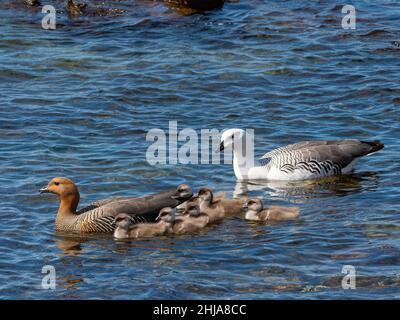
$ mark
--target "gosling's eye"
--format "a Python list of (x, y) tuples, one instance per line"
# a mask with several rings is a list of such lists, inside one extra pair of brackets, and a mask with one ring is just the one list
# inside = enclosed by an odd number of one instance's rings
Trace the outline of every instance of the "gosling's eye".
[(61, 184), (58, 182), (53, 183), (57, 186), (59, 186)]

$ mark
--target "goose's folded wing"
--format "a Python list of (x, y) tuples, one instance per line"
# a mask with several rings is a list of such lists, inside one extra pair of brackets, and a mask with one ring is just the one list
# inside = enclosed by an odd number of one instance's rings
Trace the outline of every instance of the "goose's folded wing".
[(86, 212), (97, 208), (110, 203), (113, 202), (130, 199), (129, 197), (112, 197), (114, 198), (110, 198), (101, 200), (97, 200), (93, 202), (87, 206), (82, 208), (78, 211), (77, 210), (77, 214), (81, 214)]
[(171, 197), (176, 194), (176, 190), (168, 191), (152, 195), (142, 197), (120, 198), (115, 198), (98, 201), (91, 205), (81, 210), (77, 213), (82, 214), (84, 213), (88, 219), (96, 219), (107, 216), (115, 216), (120, 213), (125, 213), (137, 217), (140, 221), (137, 222), (153, 221), (157, 216), (160, 210), (165, 207), (175, 207), (181, 203), (181, 201)]
[(349, 164), (356, 158), (360, 157), (379, 150), (383, 148), (383, 144), (377, 141), (371, 142), (364, 142), (356, 140), (337, 140), (333, 141), (309, 141), (293, 144), (273, 150), (265, 154), (260, 160), (260, 162), (272, 161), (283, 164), (286, 163), (295, 165), (300, 162), (305, 162), (314, 161), (321, 162), (330, 161), (343, 167), (345, 167)]

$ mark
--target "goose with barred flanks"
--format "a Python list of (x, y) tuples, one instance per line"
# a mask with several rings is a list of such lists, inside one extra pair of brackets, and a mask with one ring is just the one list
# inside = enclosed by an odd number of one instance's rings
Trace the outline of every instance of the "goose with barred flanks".
[(169, 207), (175, 207), (181, 203), (191, 198), (193, 194), (191, 189), (188, 185), (183, 184), (174, 189), (160, 193), (141, 197), (121, 197), (108, 199), (97, 201), (88, 206), (77, 211), (80, 195), (77, 187), (74, 182), (67, 178), (59, 177), (51, 180), (46, 187), (40, 189), (40, 193), (52, 193), (59, 196), (60, 204), (55, 223), (57, 231), (74, 232), (113, 232), (116, 227), (114, 219), (119, 213), (125, 213), (130, 216), (133, 224), (144, 222), (154, 222), (162, 208)]
[(243, 147), (247, 145), (246, 152), (251, 153), (249, 142), (243, 129), (229, 129), (222, 134), (220, 146), (220, 152), (228, 147), (233, 147), (233, 165), (235, 174), (238, 180), (305, 180), (325, 177), (349, 173), (353, 171), (355, 163), (359, 158), (373, 153), (384, 148), (384, 145), (378, 141), (366, 142), (367, 141), (349, 140), (315, 141), (305, 141), (275, 149), (265, 154), (259, 161), (255, 161), (251, 155), (247, 155), (242, 152)]

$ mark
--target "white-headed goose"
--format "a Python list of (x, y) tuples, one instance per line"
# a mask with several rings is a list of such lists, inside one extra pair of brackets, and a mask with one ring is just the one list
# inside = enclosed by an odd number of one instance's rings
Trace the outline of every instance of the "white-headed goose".
[[(378, 141), (339, 140), (325, 141), (308, 141), (296, 143), (275, 149), (267, 153), (258, 161), (254, 161), (251, 150), (247, 146), (248, 141), (245, 131), (241, 129), (229, 129), (222, 134), (220, 148), (221, 151), (228, 147), (233, 147), (233, 166), (235, 175), (238, 180), (302, 180), (319, 178), (336, 175), (350, 173), (353, 169), (356, 161), (362, 157), (371, 154), (384, 148), (384, 145)], [(242, 150), (245, 145), (249, 152), (249, 155), (243, 154)]]

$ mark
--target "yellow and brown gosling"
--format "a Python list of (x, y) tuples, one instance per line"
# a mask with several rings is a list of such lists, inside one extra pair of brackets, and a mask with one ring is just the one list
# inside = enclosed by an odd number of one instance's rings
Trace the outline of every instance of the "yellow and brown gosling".
[(282, 221), (291, 220), (295, 219), (299, 217), (299, 209), (300, 208), (296, 207), (271, 206), (265, 209), (264, 210), (262, 200), (255, 198), (248, 200), (244, 206), (245, 211), (246, 209), (245, 219), (249, 220), (258, 221)]
[(194, 232), (207, 226), (210, 220), (208, 215), (204, 213), (200, 212), (199, 205), (195, 202), (188, 203), (184, 213), (175, 219), (172, 229), (174, 234), (185, 234)]
[(174, 213), (172, 208), (168, 207), (162, 209), (159, 214), (157, 218), (155, 223), (139, 223), (135, 224), (130, 215), (124, 213), (118, 214), (115, 218), (115, 223), (117, 227), (114, 232), (114, 238), (119, 239), (130, 239), (161, 236), (172, 232), (172, 228), (174, 221)]
[(220, 201), (221, 206), (224, 208), (225, 213), (226, 217), (228, 215), (239, 215), (244, 213), (244, 209), (243, 206), (246, 202), (249, 199), (245, 198), (233, 199), (221, 198)]
[(221, 200), (215, 200), (213, 194), (212, 190), (208, 188), (201, 188), (198, 193), (199, 200), (199, 204), (200, 212), (207, 214), (209, 216), (210, 222), (208, 223), (214, 223), (222, 220), (225, 216), (225, 212), (224, 207), (220, 204)]
[[(236, 216), (244, 213), (243, 205), (245, 204), (248, 198), (240, 198), (230, 199), (226, 198), (226, 196), (225, 192), (217, 192), (219, 193), (213, 195), (213, 200), (215, 201), (219, 201), (219, 203), (223, 206), (225, 213), (226, 217), (228, 215)], [(194, 202), (199, 203), (199, 197), (197, 196), (193, 196), (192, 198), (176, 207), (178, 213), (179, 212), (184, 212), (186, 208), (189, 203)]]
[(120, 213), (125, 213), (129, 215), (134, 223), (147, 222), (154, 222), (160, 210), (165, 207), (175, 207), (181, 203), (192, 197), (192, 192), (189, 186), (184, 184), (175, 189), (155, 194), (142, 197), (123, 197), (113, 198), (97, 201), (82, 209), (77, 211), (80, 195), (77, 187), (74, 182), (67, 178), (59, 177), (51, 180), (46, 187), (40, 189), (40, 193), (51, 193), (55, 194), (59, 197), (60, 203), (55, 223), (57, 231), (85, 233), (90, 232), (113, 232), (115, 228), (114, 218)]

